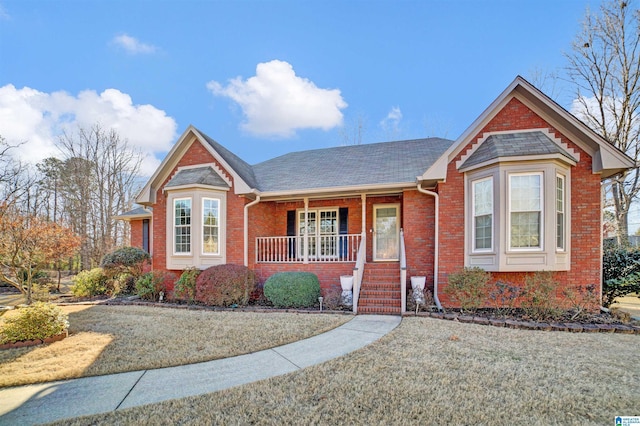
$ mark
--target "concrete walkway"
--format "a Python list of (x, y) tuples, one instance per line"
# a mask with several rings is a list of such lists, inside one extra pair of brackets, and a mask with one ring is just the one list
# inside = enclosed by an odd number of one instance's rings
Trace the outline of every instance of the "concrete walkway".
[(286, 345), (241, 356), (188, 365), (151, 370), (147, 370), (0, 389), (0, 425), (22, 425), (43, 423), (86, 415), (103, 413), (173, 399), (209, 393), (289, 373), (339, 357), (361, 348), (377, 340), (395, 328), (402, 320), (398, 316), (359, 315), (340, 327), (316, 336)]

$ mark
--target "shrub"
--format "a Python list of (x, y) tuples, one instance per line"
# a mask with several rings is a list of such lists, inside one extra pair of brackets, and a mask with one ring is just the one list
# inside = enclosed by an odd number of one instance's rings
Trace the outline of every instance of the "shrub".
[(133, 247), (122, 247), (107, 254), (102, 258), (101, 267), (105, 270), (106, 274), (112, 277), (116, 275), (126, 273), (131, 275), (137, 279), (142, 275), (143, 269), (146, 262), (150, 260), (150, 255), (145, 251), (139, 248)]
[(20, 309), (16, 316), (6, 319), (3, 326), (0, 330), (0, 344), (28, 340), (43, 339), (60, 334), (69, 327), (68, 316), (58, 307), (49, 303), (37, 302), (28, 307)]
[(171, 280), (173, 275), (164, 271), (151, 271), (141, 276), (136, 282), (135, 286), (137, 295), (144, 299), (155, 301), (159, 300), (159, 296), (162, 291), (166, 293), (167, 285), (167, 281)]
[(177, 282), (176, 282), (174, 290), (174, 294), (176, 298), (181, 300), (185, 300), (191, 303), (195, 300), (196, 296), (196, 283), (197, 279), (201, 272), (200, 270), (194, 267), (192, 267), (184, 270)]
[(320, 286), (318, 278), (315, 274), (306, 272), (281, 272), (273, 275), (266, 280), (264, 287), (264, 293), (268, 300), (272, 302), (275, 307), (308, 307), (316, 304), (320, 295)]
[[(425, 303), (416, 304), (414, 297), (414, 290), (409, 290), (406, 300), (406, 308), (407, 312), (415, 312), (430, 311), (432, 307), (435, 303), (432, 292), (428, 288), (421, 291)], [(415, 291), (420, 291), (419, 289)]]
[(251, 294), (255, 291), (257, 284), (257, 279), (255, 273), (245, 266), (231, 264), (213, 266), (201, 272), (196, 281), (196, 300), (208, 305), (221, 306), (244, 305), (248, 303)]
[(480, 268), (476, 267), (471, 268), (465, 267), (462, 271), (449, 274), (448, 280), (448, 284), (443, 291), (452, 298), (455, 302), (459, 303), (462, 310), (474, 312), (482, 305), (486, 297), (490, 275), (489, 273)]
[(558, 283), (554, 279), (552, 273), (548, 271), (540, 271), (525, 277), (525, 283), (522, 295), (522, 302), (521, 306), (527, 315), (537, 320), (545, 320), (557, 318), (560, 313), (558, 302), (556, 295), (558, 287)]
[(94, 268), (88, 271), (83, 271), (73, 278), (74, 283), (71, 288), (72, 293), (77, 297), (91, 297), (107, 293), (107, 278), (102, 268)]
[(616, 297), (621, 297), (631, 293), (640, 293), (640, 250), (637, 248), (626, 248), (610, 245), (605, 247), (603, 258), (603, 278), (602, 305), (607, 308), (613, 303)]
[(574, 313), (571, 319), (573, 319), (585, 317), (585, 314), (596, 309), (598, 305), (598, 298), (595, 291), (595, 285), (591, 284), (592, 285), (570, 287), (563, 290), (562, 292), (566, 300), (570, 303), (570, 308)]
[(522, 289), (519, 287), (503, 281), (496, 281), (493, 288), (489, 293), (489, 298), (493, 303), (498, 314), (504, 316), (512, 314), (515, 310), (517, 298), (522, 294)]

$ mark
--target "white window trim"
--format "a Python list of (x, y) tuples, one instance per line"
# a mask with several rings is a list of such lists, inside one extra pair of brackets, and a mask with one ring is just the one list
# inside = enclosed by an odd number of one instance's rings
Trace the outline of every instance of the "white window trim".
[[(201, 206), (201, 215), (200, 219), (201, 227), (201, 255), (206, 256), (219, 256), (221, 251), (221, 219), (220, 221), (221, 213), (221, 201), (219, 198), (209, 197), (202, 197)], [(205, 219), (205, 201), (215, 201), (217, 205), (216, 209), (217, 209), (216, 225), (215, 227), (218, 231), (217, 235), (218, 239), (216, 252), (205, 252), (204, 234), (204, 230), (206, 226), (212, 226), (210, 225), (205, 225), (204, 221)]]
[[(532, 171), (530, 172), (511, 172), (507, 173), (507, 212), (506, 216), (507, 224), (507, 243), (508, 251), (513, 252), (543, 252), (545, 247), (544, 235), (545, 231), (545, 221), (548, 219), (545, 214), (545, 193), (544, 189), (545, 185), (545, 176), (543, 171)], [(539, 247), (511, 247), (511, 233), (512, 229), (511, 224), (511, 214), (513, 213), (512, 209), (511, 198), (512, 193), (511, 186), (512, 182), (511, 178), (515, 176), (531, 176), (536, 175), (540, 177), (540, 195), (539, 193), (540, 205), (539, 210), (540, 216)]]
[[(492, 175), (478, 179), (471, 180), (471, 205), (472, 209), (471, 216), (471, 223), (470, 227), (472, 232), (472, 239), (471, 241), (473, 253), (492, 253), (494, 250), (495, 226), (494, 220), (495, 214), (495, 207), (494, 180)], [(491, 198), (492, 196), (491, 205), (491, 243), (489, 248), (484, 248), (480, 249), (476, 248), (476, 228), (475, 223), (476, 215), (475, 208), (476, 210), (475, 199), (475, 185), (484, 181), (491, 181)]]
[[(173, 232), (172, 251), (174, 256), (191, 256), (192, 252), (193, 242), (193, 201), (192, 197), (182, 197), (178, 198), (174, 198), (172, 204), (173, 215), (172, 218), (172, 226)], [(177, 239), (176, 230), (178, 226), (176, 223), (176, 204), (181, 201), (189, 201), (190, 205), (190, 220), (189, 231), (190, 229), (189, 238), (190, 236), (189, 245), (189, 252), (176, 252)], [(186, 225), (179, 225), (183, 227)]]

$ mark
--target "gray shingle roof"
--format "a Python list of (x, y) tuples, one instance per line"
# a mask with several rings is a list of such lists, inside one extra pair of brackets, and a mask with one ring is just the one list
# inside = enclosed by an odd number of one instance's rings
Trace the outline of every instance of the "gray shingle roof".
[(254, 188), (258, 187), (253, 171), (252, 166), (247, 163), (236, 155), (214, 140), (199, 130), (198, 131), (206, 141), (208, 143), (212, 146), (214, 150), (220, 154), (227, 163), (240, 177), (249, 187)]
[(133, 209), (123, 213), (114, 217), (118, 219), (129, 220), (129, 218), (143, 217), (143, 216), (151, 218), (150, 217), (152, 216), (152, 212), (150, 210), (146, 209), (143, 207), (137, 207)]
[(165, 186), (165, 188), (176, 187), (180, 186), (198, 184), (221, 187), (229, 187), (225, 180), (221, 177), (209, 166), (203, 167), (184, 169), (177, 172)]
[(254, 165), (253, 169), (259, 190), (264, 192), (281, 191), (382, 184), (407, 183), (415, 182), (417, 176), (422, 175), (455, 141), (438, 138), (423, 139), (347, 146), (314, 150), (291, 153)]
[(546, 135), (540, 131), (534, 131), (530, 132), (525, 132), (497, 134), (489, 136), (464, 162), (460, 168), (464, 168), (480, 164), (501, 157), (510, 157), (532, 155), (560, 154), (573, 161), (577, 161), (574, 157), (555, 143)]

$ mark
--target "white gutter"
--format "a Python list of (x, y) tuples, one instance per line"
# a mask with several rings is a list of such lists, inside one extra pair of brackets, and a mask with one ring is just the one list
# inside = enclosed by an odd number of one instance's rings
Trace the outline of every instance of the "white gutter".
[(439, 252), (439, 194), (422, 188), (421, 183), (417, 183), (417, 190), (420, 192), (434, 197), (435, 205), (435, 219), (434, 230), (435, 228), (434, 247), (434, 292), (433, 294), (434, 300), (439, 311), (444, 311), (440, 303), (438, 296), (438, 274)]
[(244, 206), (244, 266), (248, 266), (248, 243), (249, 245), (248, 237), (249, 239), (248, 232), (248, 208), (259, 203), (260, 201), (260, 195), (257, 195), (255, 200), (249, 203)]

